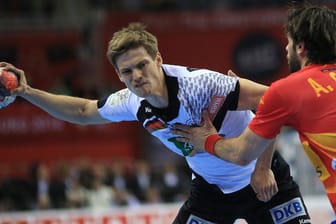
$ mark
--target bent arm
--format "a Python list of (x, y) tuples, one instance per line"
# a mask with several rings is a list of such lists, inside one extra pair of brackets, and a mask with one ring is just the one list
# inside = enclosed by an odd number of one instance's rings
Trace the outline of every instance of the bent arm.
[(241, 165), (246, 165), (255, 159), (259, 157), (265, 150), (274, 140), (272, 139), (266, 139), (258, 135), (248, 128), (246, 128), (242, 134), (238, 137), (234, 138), (221, 139), (216, 142), (214, 149), (215, 154), (219, 157), (227, 161), (235, 163)]
[(275, 149), (274, 144), (274, 142), (267, 147), (269, 148), (265, 150), (258, 159), (256, 164), (255, 169), (251, 177), (251, 181), (250, 184), (252, 188), (256, 194), (256, 197), (260, 200), (265, 202), (271, 199), (278, 191), (277, 183), (274, 176), (273, 171), (271, 170), (273, 154)]
[(98, 112), (97, 104), (97, 100), (92, 100), (76, 97), (61, 95), (57, 95), (33, 88), (27, 85), (21, 86), (21, 88), (24, 89), (17, 94), (18, 95), (45, 111), (54, 117), (58, 119), (73, 123), (84, 125), (89, 124), (99, 124), (108, 123), (108, 121), (100, 116)]
[(239, 100), (237, 109), (240, 110), (253, 110), (257, 109), (260, 99), (268, 88), (269, 87), (252, 81), (247, 79), (240, 78), (239, 81), (240, 87), (239, 96)]
[(273, 156), (275, 149), (274, 145), (275, 141), (273, 141), (269, 143), (269, 144), (266, 148), (261, 154), (259, 158), (257, 159), (256, 168), (257, 169), (269, 169), (271, 168), (271, 164)]

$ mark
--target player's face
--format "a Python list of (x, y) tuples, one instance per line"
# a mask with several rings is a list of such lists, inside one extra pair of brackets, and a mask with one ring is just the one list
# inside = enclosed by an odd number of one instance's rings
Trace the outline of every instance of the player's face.
[(118, 68), (117, 72), (121, 81), (134, 93), (139, 96), (144, 98), (156, 95), (157, 94), (159, 95), (164, 84), (164, 77), (163, 72), (161, 68), (162, 62), (162, 58), (158, 52), (157, 56), (153, 59), (142, 46), (138, 48), (132, 49), (119, 56), (116, 61), (117, 68)]
[(299, 57), (295, 49), (296, 46), (294, 46), (293, 39), (289, 36), (287, 36), (288, 42), (287, 47), (286, 45), (287, 57), (288, 63), (289, 65), (289, 69), (290, 73), (296, 72), (297, 71), (301, 69), (301, 63), (299, 59)]

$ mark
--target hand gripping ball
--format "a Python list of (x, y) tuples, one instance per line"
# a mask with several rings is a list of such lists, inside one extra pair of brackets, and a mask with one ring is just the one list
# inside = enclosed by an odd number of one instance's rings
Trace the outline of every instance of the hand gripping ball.
[(12, 72), (5, 70), (2, 68), (0, 68), (0, 109), (6, 107), (10, 104), (14, 102), (16, 98), (15, 96), (11, 95), (11, 90), (12, 90), (18, 87), (19, 84), (17, 76)]

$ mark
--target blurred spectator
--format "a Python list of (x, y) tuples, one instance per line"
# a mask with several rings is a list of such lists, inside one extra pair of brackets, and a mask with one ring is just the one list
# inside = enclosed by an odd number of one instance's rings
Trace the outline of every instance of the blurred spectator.
[(51, 207), (54, 208), (63, 208), (65, 207), (67, 202), (66, 193), (66, 183), (68, 175), (68, 166), (66, 162), (61, 161), (52, 166), (52, 171), (50, 180), (49, 191), (49, 195), (51, 202)]
[(150, 165), (147, 161), (142, 160), (138, 160), (137, 162), (136, 160), (134, 167), (134, 171), (131, 176), (129, 182), (129, 187), (130, 189), (138, 199), (142, 202), (146, 202), (148, 198), (148, 190), (155, 187), (157, 185), (157, 181)]
[(109, 165), (108, 169), (107, 180), (107, 184), (111, 186), (117, 190), (123, 190), (128, 188), (128, 177), (126, 168), (125, 164), (121, 161), (114, 161)]
[(66, 196), (67, 200), (66, 207), (69, 208), (82, 208), (86, 206), (88, 204), (86, 196), (86, 190), (80, 183), (77, 177), (73, 176), (70, 176), (67, 181)]
[(38, 162), (34, 164), (33, 164), (31, 168), (31, 173), (32, 183), (31, 181), (32, 187), (32, 194), (35, 202), (35, 206), (33, 206), (37, 209), (48, 209), (51, 207), (51, 203), (49, 195), (49, 172), (48, 168), (45, 164)]
[(162, 179), (162, 184), (161, 193), (162, 197), (165, 202), (174, 202), (179, 201), (186, 200), (186, 196), (188, 195), (187, 186), (189, 186), (189, 177), (184, 174), (184, 172), (178, 172), (176, 165), (170, 162), (168, 162), (164, 164), (163, 171), (162, 175), (160, 175)]
[(164, 202), (161, 196), (159, 187), (155, 186), (151, 186), (148, 188), (147, 189), (145, 193), (146, 193), (146, 200), (144, 202), (148, 204), (153, 203), (162, 203)]
[(34, 198), (33, 200), (32, 193), (30, 183), (26, 180), (21, 178), (9, 177), (9, 176), (2, 179), (0, 189), (0, 212), (16, 211), (29, 210), (33, 209), (33, 204)]
[(96, 174), (94, 174), (92, 182), (92, 188), (88, 189), (86, 192), (86, 196), (89, 208), (97, 209), (102, 208), (109, 208), (112, 204), (115, 194), (112, 188), (104, 183), (102, 176), (100, 176)]
[(113, 201), (113, 205), (118, 206), (136, 206), (140, 204), (140, 201), (131, 193), (129, 189), (115, 189), (115, 196)]
[(79, 182), (81, 185), (82, 186), (87, 189), (91, 189), (93, 184), (92, 181), (94, 177), (93, 171), (91, 165), (92, 167), (92, 163), (89, 160), (85, 158), (81, 158), (77, 165), (79, 166), (77, 168), (72, 175), (74, 175), (78, 177)]

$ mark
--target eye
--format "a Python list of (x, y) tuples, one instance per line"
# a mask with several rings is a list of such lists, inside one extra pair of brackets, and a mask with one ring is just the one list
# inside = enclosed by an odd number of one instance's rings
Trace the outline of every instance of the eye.
[(132, 70), (130, 69), (123, 69), (123, 71), (122, 69), (120, 73), (123, 75), (128, 75), (132, 73)]
[(145, 61), (141, 62), (137, 65), (137, 67), (138, 69), (142, 69), (146, 66), (147, 62)]

